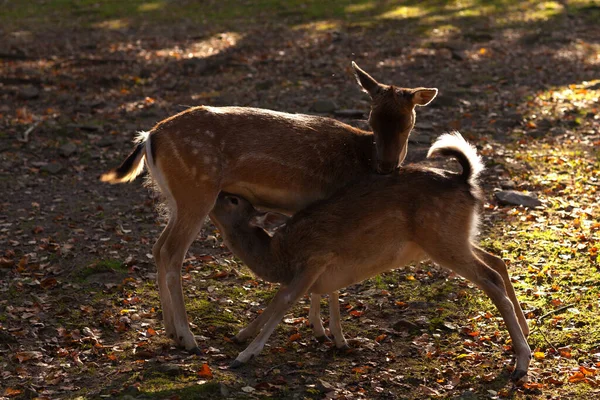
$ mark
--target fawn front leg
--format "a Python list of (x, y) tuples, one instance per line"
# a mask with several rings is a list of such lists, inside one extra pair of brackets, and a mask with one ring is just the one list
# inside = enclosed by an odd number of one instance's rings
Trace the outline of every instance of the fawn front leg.
[(301, 275), (294, 279), (290, 285), (281, 288), (276, 296), (263, 313), (269, 313), (270, 317), (259, 334), (249, 346), (243, 351), (238, 356), (231, 364), (229, 368), (236, 368), (241, 366), (260, 353), (268, 339), (288, 310), (293, 305), (307, 292), (325, 268), (320, 267), (311, 271), (310, 268), (306, 268)]

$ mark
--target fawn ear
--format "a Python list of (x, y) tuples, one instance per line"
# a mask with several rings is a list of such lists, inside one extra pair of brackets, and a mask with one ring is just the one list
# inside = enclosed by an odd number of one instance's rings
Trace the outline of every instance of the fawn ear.
[(414, 90), (413, 95), (413, 103), (416, 105), (425, 106), (429, 104), (436, 96), (438, 92), (438, 88), (419, 88)]
[(363, 70), (354, 62), (352, 62), (352, 66), (354, 71), (355, 76), (359, 84), (363, 89), (366, 92), (373, 98), (380, 90), (381, 86), (376, 80)]
[(286, 223), (289, 219), (289, 217), (282, 214), (277, 213), (273, 212), (267, 212), (265, 213), (258, 213), (252, 217), (251, 217), (249, 222), (250, 226), (258, 227), (263, 229), (270, 230), (274, 230), (280, 227)]

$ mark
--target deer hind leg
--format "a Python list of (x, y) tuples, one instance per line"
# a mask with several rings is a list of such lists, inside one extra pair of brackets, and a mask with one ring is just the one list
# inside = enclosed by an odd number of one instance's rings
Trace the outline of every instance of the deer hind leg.
[(510, 279), (505, 262), (501, 259), (489, 253), (478, 247), (474, 247), (475, 254), (479, 258), (487, 265), (499, 273), (503, 280), (506, 291), (513, 304), (521, 328), (526, 338), (529, 334), (529, 329), (528, 324), (516, 295), (515, 291)]
[(205, 187), (203, 191), (195, 195), (190, 191), (185, 198), (191, 199), (187, 202), (178, 202), (174, 208), (168, 224), (153, 249), (158, 268), (158, 284), (163, 312), (166, 333), (175, 340), (177, 344), (194, 353), (198, 353), (199, 349), (189, 326), (183, 294), (181, 272), (182, 263), (189, 247), (199, 232), (208, 213), (212, 209), (218, 193), (216, 189), (209, 190)]
[(349, 346), (343, 334), (341, 323), (341, 318), (339, 304), (339, 291), (334, 291), (329, 294), (329, 302), (330, 318), (329, 325), (331, 333), (334, 338), (334, 341), (338, 349), (348, 349)]
[(309, 316), (309, 322), (314, 334), (315, 338), (320, 342), (328, 340), (321, 318), (320, 314), (321, 310), (320, 304), (321, 296), (320, 294), (312, 293), (311, 298)]
[(324, 267), (320, 267), (311, 269), (310, 268), (304, 269), (303, 273), (293, 280), (289, 286), (282, 287), (263, 313), (269, 313), (269, 318), (258, 335), (245, 350), (240, 353), (230, 366), (230, 368), (236, 368), (241, 366), (260, 353), (268, 339), (291, 306), (295, 304), (312, 286), (324, 269)]
[(470, 245), (463, 248), (455, 245), (445, 248), (441, 246), (437, 248), (426, 250), (433, 260), (443, 266), (451, 269), (477, 285), (487, 294), (498, 309), (507, 327), (516, 355), (516, 365), (511, 377), (513, 381), (517, 382), (526, 375), (531, 358), (531, 351), (518, 320), (513, 303), (508, 295), (504, 281), (500, 274), (475, 255)]
[(166, 269), (163, 265), (160, 255), (160, 251), (174, 224), (174, 220), (172, 217), (153, 247), (153, 257), (158, 268), (157, 281), (159, 292), (164, 324), (167, 337), (175, 341), (180, 345), (182, 345), (178, 341), (173, 318), (172, 303), (170, 299), (170, 294), (166, 282)]

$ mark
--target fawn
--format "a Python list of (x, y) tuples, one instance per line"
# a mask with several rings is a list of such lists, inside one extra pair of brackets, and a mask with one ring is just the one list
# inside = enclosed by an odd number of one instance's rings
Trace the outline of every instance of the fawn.
[(526, 339), (529, 329), (503, 261), (473, 244), (483, 197), (477, 180), (483, 165), (475, 149), (457, 133), (443, 135), (429, 148), (428, 157), (438, 154), (456, 158), (462, 167), (461, 174), (417, 165), (410, 165), (389, 175), (376, 175), (361, 178), (336, 192), (332, 197), (313, 204), (297, 213), (271, 237), (262, 228), (267, 220), (281, 220), (280, 216), (257, 211), (250, 202), (236, 195), (221, 193), (213, 210), (226, 243), (256, 274), (269, 281), (281, 283), (281, 288), (262, 314), (236, 335), (235, 340), (242, 341), (258, 332), (255, 339), (231, 364), (236, 368), (259, 354), (271, 334), (290, 307), (307, 292), (317, 295), (330, 293), (331, 329), (336, 345), (345, 345), (340, 322), (337, 290), (385, 271), (428, 258), (470, 280), (488, 295), (499, 310), (507, 326), (516, 355), (516, 366), (511, 378), (516, 382), (526, 375), (531, 356), (531, 352)]
[(200, 352), (189, 326), (184, 302), (181, 279), (181, 266), (186, 252), (200, 230), (206, 217), (213, 208), (219, 192), (225, 191), (243, 196), (258, 206), (291, 214), (318, 200), (325, 198), (353, 179), (367, 175), (374, 169), (380, 173), (389, 173), (398, 167), (406, 155), (408, 138), (415, 122), (415, 107), (427, 105), (437, 94), (437, 89), (427, 88), (406, 89), (380, 83), (353, 63), (354, 72), (359, 83), (372, 99), (369, 122), (374, 132), (364, 131), (329, 118), (242, 107), (194, 107), (160, 122), (149, 132), (142, 132), (135, 148), (120, 166), (100, 176), (103, 182), (116, 183), (131, 181), (142, 172), (145, 163), (152, 179), (166, 200), (170, 215), (168, 223), (152, 250), (158, 269), (157, 277), (166, 334), (179, 345), (194, 353)]

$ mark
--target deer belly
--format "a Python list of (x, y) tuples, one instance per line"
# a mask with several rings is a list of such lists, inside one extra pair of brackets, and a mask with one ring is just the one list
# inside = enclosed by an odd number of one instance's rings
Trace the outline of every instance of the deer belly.
[(325, 196), (315, 188), (311, 188), (311, 190), (303, 190), (299, 187), (288, 186), (282, 185), (278, 187), (252, 182), (236, 182), (236, 183), (225, 186), (221, 190), (244, 197), (256, 207), (280, 212), (286, 214), (291, 214), (304, 208), (310, 204)]
[(374, 252), (372, 258), (364, 260), (353, 260), (350, 254), (338, 263), (327, 268), (320, 276), (311, 289), (311, 292), (319, 294), (326, 294), (346, 287), (356, 283), (359, 283), (380, 273), (401, 267), (411, 262), (419, 261), (425, 258), (425, 254), (420, 247), (410, 241), (409, 243), (400, 244), (393, 252), (382, 250), (378, 252)]

